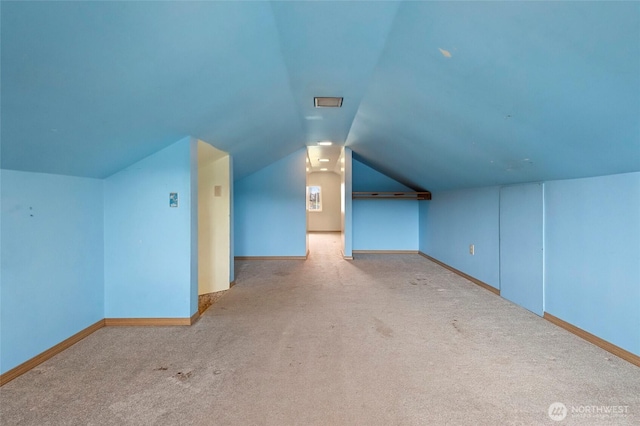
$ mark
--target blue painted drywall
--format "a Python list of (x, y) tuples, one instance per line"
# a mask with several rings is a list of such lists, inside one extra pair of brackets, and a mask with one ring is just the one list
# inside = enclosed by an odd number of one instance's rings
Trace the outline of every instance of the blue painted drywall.
[[(105, 274), (105, 318), (189, 318), (194, 312), (194, 291), (196, 300), (195, 307), (197, 311), (197, 273), (192, 263), (193, 239), (193, 223), (192, 202), (196, 202), (192, 194), (192, 164), (194, 160), (192, 151), (196, 149), (195, 141), (187, 137), (104, 180)], [(179, 193), (179, 207), (169, 208), (169, 195), (172, 191)]]
[[(420, 203), (420, 251), (486, 283), (496, 288), (500, 287), (499, 278), (499, 186), (482, 188), (432, 193), (432, 201), (424, 201)], [(471, 256), (469, 252), (469, 244), (475, 244), (475, 255)]]
[(2, 221), (1, 226), (1, 271), (0, 344), (2, 348), (0, 360), (0, 373), (4, 373), (104, 318), (103, 237), (103, 189), (101, 180), (35, 173), (1, 170)]
[(417, 251), (419, 246), (418, 227), (419, 229), (418, 201), (412, 200), (363, 200), (353, 200), (353, 250), (376, 250), (385, 251), (402, 250)]
[[(301, 145), (327, 139), (350, 147), (362, 158), (389, 176), (435, 191), (640, 171), (639, 131), (640, 79), (640, 2), (569, 1), (541, 2), (519, 1), (289, 2), (157, 1), (122, 2), (3, 1), (0, 26), (2, 43), (2, 161), (5, 168), (105, 177), (172, 143), (186, 133), (200, 138), (235, 156), (237, 178), (244, 177), (297, 150)], [(314, 109), (312, 96), (345, 96), (342, 109)]]
[[(182, 206), (190, 208), (190, 265), (189, 288), (189, 295), (190, 305), (189, 312), (191, 316), (198, 311), (198, 295), (199, 275), (198, 236), (199, 232), (198, 209), (198, 139), (189, 138), (189, 154), (190, 161), (189, 165), (190, 181), (190, 198), (189, 203)], [(187, 141), (181, 143), (186, 145)], [(186, 149), (183, 146), (179, 149)]]
[(640, 119), (640, 2), (518, 2), (408, 1), (401, 3), (382, 54), (350, 130), (346, 145), (370, 164), (391, 177), (436, 192), (458, 189), (622, 173), (640, 170)]
[[(355, 199), (352, 204), (353, 214), (353, 250), (418, 250), (419, 244), (418, 230), (419, 226), (419, 202), (415, 200), (389, 200)], [(405, 191), (413, 190), (364, 164), (354, 159), (352, 162), (353, 166), (353, 191), (378, 191), (382, 192)]]
[[(545, 311), (633, 353), (640, 355), (640, 172), (599, 177), (544, 182), (544, 307)], [(429, 255), (495, 287), (500, 289), (499, 236), (499, 187), (481, 188), (434, 193), (432, 201), (420, 204), (420, 250)], [(468, 255), (468, 246), (475, 243), (475, 256)]]
[(234, 184), (233, 175), (234, 177), (233, 167), (234, 161), (232, 155), (229, 158), (229, 177), (230, 175), (229, 184), (230, 210), (230, 244), (229, 259), (230, 265), (229, 270), (230, 278), (230, 284), (235, 281), (235, 271), (234, 242)]
[(412, 189), (400, 183), (358, 160), (353, 159), (352, 163), (353, 171), (353, 192), (364, 191), (377, 191), (382, 192), (405, 191), (413, 191)]
[(282, 50), (271, 2), (43, 2), (20, 5), (2, 2), (2, 113), (3, 167), (104, 178), (170, 145), (185, 135), (192, 135), (236, 156), (236, 173), (247, 175), (297, 150), (305, 139)]
[(305, 167), (306, 149), (302, 149), (234, 183), (234, 244), (235, 256), (306, 256), (306, 172)]
[[(369, 82), (385, 46), (386, 39), (395, 17), (400, 2), (368, 2), (364, 4), (357, 2), (278, 2), (271, 2), (278, 31), (280, 48), (298, 113), (305, 118), (302, 123), (307, 141), (331, 140), (337, 142), (345, 142), (363, 96), (366, 92)], [(314, 108), (313, 96), (343, 96), (345, 101), (340, 109)]]
[(500, 191), (500, 284), (501, 296), (541, 316), (544, 312), (543, 285), (544, 260), (543, 251), (543, 227), (544, 211), (543, 196), (544, 186), (540, 183), (504, 186)]
[(545, 295), (547, 312), (631, 352), (640, 355), (640, 172), (602, 177), (548, 182), (545, 186), (545, 207), (546, 211), (545, 236)]
[(353, 154), (351, 149), (345, 147), (341, 155), (341, 159), (344, 165), (344, 170), (341, 176), (341, 195), (343, 199), (341, 206), (342, 224), (343, 229), (341, 234), (342, 240), (343, 256), (347, 258), (351, 258), (353, 254), (353, 202), (352, 198), (353, 178)]

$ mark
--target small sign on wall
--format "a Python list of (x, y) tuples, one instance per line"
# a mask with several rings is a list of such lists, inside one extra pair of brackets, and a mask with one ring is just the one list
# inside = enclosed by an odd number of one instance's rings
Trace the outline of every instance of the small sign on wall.
[(178, 206), (178, 193), (176, 192), (172, 192), (171, 194), (170, 192), (169, 202), (169, 206), (173, 208), (173, 207), (177, 208)]

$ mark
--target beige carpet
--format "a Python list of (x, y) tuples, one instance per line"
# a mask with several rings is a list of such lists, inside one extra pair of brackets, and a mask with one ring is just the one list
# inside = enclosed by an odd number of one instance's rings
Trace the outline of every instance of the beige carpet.
[[(137, 328), (104, 328), (62, 353), (0, 389), (0, 423), (10, 425), (412, 425), (587, 424), (640, 425), (640, 369), (600, 349), (417, 255), (360, 255), (352, 262), (341, 260), (338, 234), (311, 234), (311, 257), (306, 261), (238, 261), (235, 287), (206, 311), (193, 327)], [(563, 421), (555, 423), (548, 415), (549, 405), (561, 401), (569, 412)]]

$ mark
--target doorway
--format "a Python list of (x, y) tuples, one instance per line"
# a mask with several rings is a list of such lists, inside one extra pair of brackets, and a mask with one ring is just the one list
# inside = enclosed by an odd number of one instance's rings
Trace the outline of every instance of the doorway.
[[(331, 171), (321, 171), (307, 173), (307, 236), (309, 240), (309, 252), (313, 253), (316, 244), (310, 234), (329, 233), (340, 235), (341, 230), (341, 178), (339, 174)], [(339, 252), (339, 245), (337, 249)]]
[(338, 174), (331, 172), (315, 172), (307, 174), (307, 232), (340, 232), (341, 228), (341, 187), (341, 179)]
[(202, 141), (198, 141), (198, 233), (198, 293), (199, 297), (230, 289), (230, 283), (233, 279), (233, 260), (231, 252), (231, 160), (228, 154)]

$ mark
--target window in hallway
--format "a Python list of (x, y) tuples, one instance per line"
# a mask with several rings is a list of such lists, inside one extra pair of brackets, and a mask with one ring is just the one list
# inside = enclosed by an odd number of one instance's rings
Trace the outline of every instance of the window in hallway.
[(307, 186), (307, 210), (311, 212), (322, 212), (321, 188), (320, 186)]

